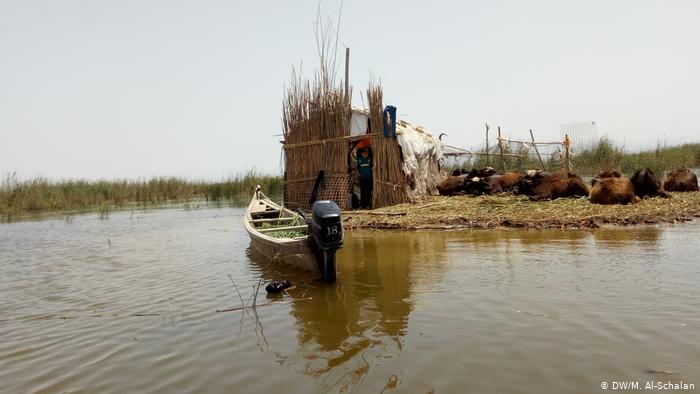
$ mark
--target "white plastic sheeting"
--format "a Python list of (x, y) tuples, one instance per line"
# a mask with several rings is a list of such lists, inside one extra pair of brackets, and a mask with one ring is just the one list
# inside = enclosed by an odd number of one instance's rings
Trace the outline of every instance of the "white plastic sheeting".
[(402, 169), (407, 176), (406, 190), (410, 200), (414, 202), (428, 195), (437, 194), (436, 186), (442, 181), (444, 176), (439, 167), (439, 161), (443, 156), (443, 145), (438, 138), (428, 133), (418, 126), (414, 126), (400, 119), (397, 123), (397, 140), (402, 149), (403, 158)]
[(367, 133), (368, 123), (368, 115), (365, 113), (357, 110), (353, 110), (351, 114), (350, 131), (350, 136), (357, 136), (362, 135)]

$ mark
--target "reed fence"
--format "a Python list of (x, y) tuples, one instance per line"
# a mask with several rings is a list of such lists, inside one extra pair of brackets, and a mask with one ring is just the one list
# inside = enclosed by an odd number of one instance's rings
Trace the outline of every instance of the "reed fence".
[(372, 207), (376, 208), (409, 202), (405, 187), (405, 177), (401, 167), (402, 155), (397, 140), (391, 136), (385, 137), (382, 132), (385, 122), (391, 125), (391, 119), (384, 119), (383, 91), (380, 85), (371, 83), (367, 91), (367, 96), (369, 107), (370, 128), (373, 134), (372, 141), (373, 163), (373, 188)]
[(505, 171), (522, 171), (530, 169), (541, 169), (549, 171), (561, 169), (572, 170), (571, 158), (571, 143), (567, 135), (563, 141), (536, 141), (532, 129), (529, 130), (530, 140), (514, 140), (505, 138), (499, 125), (497, 129), (496, 143), (492, 145), (489, 138), (490, 125), (486, 124), (486, 137), (483, 151), (476, 151), (445, 144), (445, 156), (453, 162), (446, 164), (446, 168), (474, 168), (493, 167)]

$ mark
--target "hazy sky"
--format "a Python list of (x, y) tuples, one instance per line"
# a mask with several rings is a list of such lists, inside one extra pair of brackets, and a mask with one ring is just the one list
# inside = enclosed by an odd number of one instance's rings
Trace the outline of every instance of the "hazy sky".
[[(282, 98), (292, 67), (303, 61), (303, 73), (308, 76), (317, 63), (314, 29), (318, 1), (64, 1), (0, 0), (0, 174), (15, 171), (22, 177), (130, 178), (169, 175), (215, 179), (252, 169), (271, 173), (279, 171)], [(381, 79), (387, 104), (394, 104), (404, 119), (449, 135), (448, 143), (473, 147), (481, 144), (484, 124), (501, 125), (509, 136), (522, 139), (532, 127), (539, 139), (558, 138), (558, 124), (569, 121), (596, 120), (599, 131), (630, 147), (700, 140), (700, 1), (488, 1), (472, 2), (404, 1), (344, 1), (339, 42), (351, 48), (351, 83), (354, 87), (354, 103), (361, 106), (360, 93), (366, 89), (370, 74)], [(322, 4), (325, 17), (337, 18), (339, 2), (326, 0)]]

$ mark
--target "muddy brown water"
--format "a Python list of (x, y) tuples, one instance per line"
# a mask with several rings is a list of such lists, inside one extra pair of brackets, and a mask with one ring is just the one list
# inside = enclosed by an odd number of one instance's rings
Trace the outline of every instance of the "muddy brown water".
[[(330, 286), (315, 280), (314, 275), (269, 263), (249, 249), (249, 240), (242, 227), (242, 209), (185, 209), (112, 213), (107, 221), (94, 214), (0, 225), (0, 391), (9, 393), (124, 392), (182, 393), (225, 392), (289, 393), (330, 392), (485, 393), (600, 392), (602, 381), (656, 381), (700, 384), (700, 222), (654, 227), (565, 231), (350, 232), (339, 256), (339, 283)], [(242, 304), (228, 273), (246, 301), (259, 279), (289, 279), (297, 286), (279, 300), (259, 293), (257, 313), (237, 311), (219, 313), (215, 310)]]

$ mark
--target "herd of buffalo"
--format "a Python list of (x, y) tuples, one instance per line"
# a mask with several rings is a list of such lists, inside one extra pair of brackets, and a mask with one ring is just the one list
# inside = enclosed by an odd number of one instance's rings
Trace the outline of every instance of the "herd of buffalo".
[(671, 197), (667, 192), (675, 192), (698, 191), (698, 178), (690, 169), (679, 169), (671, 171), (665, 177), (663, 184), (649, 168), (640, 169), (631, 177), (624, 177), (617, 171), (605, 171), (600, 173), (592, 181), (590, 189), (581, 177), (573, 173), (564, 171), (550, 172), (530, 170), (525, 173), (510, 172), (498, 173), (491, 167), (482, 169), (473, 169), (468, 172), (464, 170), (457, 170), (437, 187), (440, 194), (446, 196), (460, 194), (478, 195), (487, 194), (510, 193), (529, 196), (533, 200), (548, 200), (566, 197), (588, 197), (592, 203), (603, 204), (626, 204), (638, 202), (641, 198), (654, 197)]

